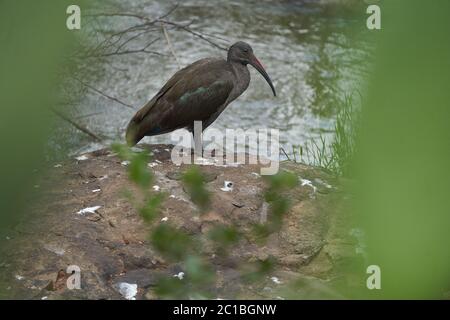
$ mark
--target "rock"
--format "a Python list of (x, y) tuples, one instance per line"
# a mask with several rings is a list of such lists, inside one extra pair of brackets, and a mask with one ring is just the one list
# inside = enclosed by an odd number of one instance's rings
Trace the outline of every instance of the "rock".
[[(331, 297), (339, 296), (330, 286), (330, 279), (345, 275), (343, 265), (363, 261), (363, 255), (356, 252), (365, 247), (351, 233), (350, 217), (345, 207), (339, 180), (320, 169), (290, 162), (279, 163), (281, 168), (309, 181), (317, 190), (310, 186), (300, 184), (284, 194), (293, 204), (284, 217), (281, 231), (271, 234), (264, 246), (259, 244), (252, 237), (254, 225), (267, 222), (271, 207), (264, 200), (265, 180), (255, 173), (261, 171), (258, 165), (217, 166), (213, 164), (200, 166), (211, 200), (211, 210), (201, 215), (184, 190), (181, 178), (189, 166), (176, 166), (170, 162), (170, 146), (162, 145), (150, 146), (140, 145), (153, 153), (152, 163), (158, 164), (147, 168), (154, 173), (155, 180), (149, 189), (154, 185), (161, 187), (159, 193), (165, 193), (161, 216), (155, 223), (167, 223), (191, 235), (202, 244), (201, 252), (216, 270), (215, 287), (208, 290), (217, 298), (230, 299), (245, 298), (317, 297), (319, 292)], [(72, 159), (56, 169), (51, 166), (47, 176), (42, 177), (40, 192), (44, 194), (30, 205), (30, 215), (16, 227), (16, 232), (10, 234), (0, 251), (0, 285), (11, 289), (2, 298), (39, 299), (89, 299), (158, 298), (153, 289), (158, 277), (184, 274), (183, 281), (189, 278), (189, 273), (180, 265), (167, 262), (153, 250), (148, 240), (150, 226), (145, 224), (137, 209), (122, 195), (125, 189), (140, 201), (139, 189), (128, 180), (127, 169), (116, 156), (106, 148), (86, 155), (80, 160)], [(234, 226), (242, 236), (241, 240), (224, 255), (207, 239), (210, 229), (220, 225)], [(241, 279), (241, 265), (272, 259), (276, 260), (274, 273), (268, 276), (260, 283), (247, 283)], [(57, 273), (70, 265), (78, 265), (81, 271), (81, 290), (67, 290), (61, 276), (57, 282)], [(300, 285), (281, 294), (281, 288), (298, 280)], [(222, 192), (226, 181), (233, 181), (232, 191)], [(84, 208), (92, 208), (85, 214), (75, 214)], [(20, 282), (15, 277), (18, 273), (24, 278)], [(274, 282), (270, 277), (276, 277), (280, 284)], [(93, 193), (98, 188), (101, 192)]]
[(119, 283), (114, 284), (114, 288), (122, 295), (122, 297), (128, 300), (136, 300), (136, 295), (138, 292), (138, 288), (137, 284), (133, 283), (121, 282), (117, 282)]
[[(203, 179), (206, 183), (208, 183), (215, 180), (217, 177), (217, 173), (208, 171), (203, 167), (201, 170), (201, 172)], [(184, 172), (182, 171), (170, 171), (166, 173), (166, 177), (172, 180), (178, 180), (176, 181), (182, 180), (182, 179)]]
[(158, 296), (157, 296), (152, 288), (150, 288), (145, 294), (145, 296), (144, 294), (145, 299), (150, 300), (158, 300)]
[(130, 243), (123, 246), (118, 250), (116, 252), (118, 257), (123, 261), (125, 270), (129, 270), (145, 268), (151, 268), (155, 266), (158, 262), (158, 257), (154, 253), (152, 249), (147, 245), (136, 243)]
[(139, 288), (147, 288), (151, 286), (156, 284), (157, 277), (157, 273), (153, 270), (149, 269), (134, 269), (136, 270), (127, 271), (126, 273), (115, 278), (115, 283), (125, 282), (126, 283), (132, 283), (137, 284)]

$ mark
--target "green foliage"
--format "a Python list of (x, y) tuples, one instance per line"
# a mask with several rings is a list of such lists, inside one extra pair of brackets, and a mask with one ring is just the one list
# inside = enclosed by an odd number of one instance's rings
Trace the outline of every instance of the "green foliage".
[[(64, 71), (72, 62), (66, 57), (78, 49), (79, 44), (75, 39), (76, 32), (70, 31), (65, 27), (66, 7), (73, 2), (65, 0), (58, 1), (48, 0), (39, 1), (0, 1), (0, 39), (1, 43), (0, 60), (0, 130), (2, 153), (0, 160), (0, 227), (6, 229), (17, 222), (26, 212), (27, 203), (23, 196), (31, 193), (35, 180), (42, 171), (54, 117), (50, 109), (57, 107), (55, 90), (61, 79), (69, 75)], [(90, 5), (87, 1), (81, 0), (76, 3), (87, 9)]]
[[(298, 151), (300, 158), (300, 162), (315, 166), (324, 168), (328, 170), (332, 171), (337, 168), (336, 155), (332, 153), (332, 149), (322, 134), (318, 138), (307, 141), (303, 146), (298, 146)], [(294, 148), (293, 152), (296, 152), (295, 147)]]
[(312, 139), (303, 146), (293, 147), (294, 160), (301, 162), (327, 169), (337, 175), (348, 176), (352, 173), (351, 168), (356, 150), (356, 139), (357, 131), (360, 120), (360, 111), (354, 105), (354, 100), (352, 95), (346, 95), (341, 101), (338, 106), (339, 111), (337, 115), (333, 133), (335, 138), (329, 144), (324, 136), (320, 135), (318, 139)]
[(271, 226), (273, 225), (259, 223), (254, 225), (252, 229), (252, 233), (256, 241), (260, 244), (264, 244), (266, 240), (270, 235), (272, 233), (276, 230)]
[(244, 266), (242, 273), (242, 279), (247, 282), (256, 282), (261, 280), (271, 273), (274, 269), (276, 264), (276, 260), (272, 257), (268, 257), (268, 258), (263, 260), (259, 260), (251, 264)]
[(283, 197), (279, 197), (279, 198), (274, 200), (270, 202), (270, 208), (271, 210), (268, 219), (269, 226), (273, 227), (272, 228), (272, 232), (277, 231), (281, 228), (283, 216), (287, 213), (290, 208), (291, 204), (291, 201), (287, 198)]
[(450, 292), (450, 251), (448, 247), (450, 240), (450, 196), (450, 147), (450, 106), (450, 70), (449, 66), (450, 44), (448, 40), (450, 1), (429, 1), (425, 3), (419, 0), (398, 1), (384, 1), (382, 10), (389, 19), (385, 19), (379, 38), (380, 47), (376, 53), (377, 63), (373, 69), (369, 92), (363, 104), (355, 169), (358, 184), (355, 194), (357, 214), (361, 216), (368, 240), (367, 246), (370, 262), (381, 266), (382, 289), (367, 292), (371, 297), (385, 299), (445, 299), (444, 292)]
[(215, 278), (215, 272), (211, 265), (202, 259), (198, 256), (194, 255), (189, 255), (185, 262), (185, 267), (187, 278), (191, 283), (191, 284), (200, 289), (201, 287), (206, 286), (214, 282)]
[(175, 277), (165, 276), (161, 276), (157, 281), (155, 288), (155, 293), (158, 297), (170, 299), (186, 299), (190, 291), (187, 285), (185, 280), (181, 280)]
[(298, 183), (298, 178), (295, 174), (285, 171), (280, 171), (277, 175), (263, 176), (269, 182), (269, 186), (265, 194), (266, 200), (269, 201), (273, 200), (271, 196), (275, 197), (279, 192), (295, 187)]
[(286, 171), (282, 171), (276, 175), (264, 177), (268, 183), (268, 187), (264, 194), (264, 199), (269, 205), (270, 211), (267, 217), (267, 222), (264, 224), (256, 224), (253, 228), (253, 234), (258, 242), (263, 243), (270, 234), (279, 230), (282, 225), (282, 220), (284, 216), (288, 211), (290, 207), (290, 201), (287, 196), (283, 196), (284, 191), (294, 188), (298, 183), (298, 177), (294, 174)]
[[(195, 238), (173, 226), (168, 222), (160, 223), (156, 220), (160, 215), (161, 206), (164, 198), (164, 193), (154, 194), (147, 189), (153, 178), (152, 174), (147, 168), (148, 156), (145, 152), (135, 153), (128, 146), (117, 144), (112, 147), (123, 161), (128, 161), (128, 167), (129, 179), (138, 185), (144, 194), (145, 199), (142, 205), (138, 205), (134, 196), (128, 194), (128, 199), (136, 204), (142, 217), (151, 227), (149, 237), (152, 247), (165, 258), (182, 266), (186, 275), (181, 279), (172, 275), (162, 276), (158, 279), (154, 292), (161, 298), (196, 299), (212, 297), (216, 276), (215, 269), (208, 261), (208, 257), (202, 253)], [(264, 197), (269, 206), (270, 210), (266, 224), (255, 225), (254, 232), (257, 239), (265, 240), (272, 233), (280, 229), (284, 214), (289, 210), (290, 204), (288, 198), (282, 193), (295, 187), (298, 182), (297, 175), (283, 171), (276, 175), (267, 177), (267, 187)], [(182, 181), (193, 202), (198, 206), (200, 212), (204, 212), (210, 207), (210, 195), (205, 186), (205, 178), (198, 167), (193, 166), (183, 174)], [(233, 246), (243, 237), (236, 227), (228, 225), (216, 225), (207, 233), (207, 239), (213, 243), (216, 254), (226, 257)], [(276, 262), (272, 257), (264, 260), (260, 260), (245, 266), (241, 276), (244, 281), (259, 281), (273, 271)]]
[(335, 128), (335, 135), (331, 146), (334, 162), (330, 169), (336, 173), (345, 176), (351, 175), (351, 168), (356, 151), (356, 139), (358, 128), (360, 121), (360, 113), (359, 109), (356, 109), (354, 105), (352, 96), (346, 95), (336, 119)]
[(155, 195), (154, 195), (148, 199), (146, 201), (144, 205), (139, 211), (144, 220), (148, 223), (153, 222), (159, 215), (160, 217), (160, 211), (162, 202), (164, 199), (164, 194), (160, 193)]
[(222, 255), (226, 255), (226, 250), (233, 245), (237, 243), (241, 239), (241, 235), (237, 229), (232, 226), (228, 226), (220, 225), (215, 227), (210, 231), (208, 235), (209, 239), (213, 241), (216, 247)]
[(159, 297), (167, 299), (208, 299), (212, 298), (211, 286), (215, 280), (215, 272), (211, 265), (203, 260), (201, 257), (194, 255), (189, 255), (184, 262), (184, 269), (186, 273), (182, 279), (172, 276), (168, 276), (160, 277), (157, 282), (155, 288), (155, 292)]
[(183, 182), (190, 196), (192, 201), (197, 205), (202, 213), (209, 208), (210, 202), (210, 197), (208, 192), (205, 188), (204, 183), (204, 178), (197, 166), (193, 166), (188, 170), (187, 170), (183, 176)]
[(147, 165), (149, 160), (147, 153), (141, 152), (143, 153), (138, 153), (133, 156), (129, 164), (128, 169), (129, 176), (132, 181), (142, 188), (148, 188), (153, 181), (153, 177), (148, 169)]
[(169, 225), (170, 224), (163, 223), (154, 228), (151, 233), (150, 238), (152, 244), (155, 249), (164, 256), (173, 260), (179, 261), (185, 258), (192, 250), (193, 246), (193, 242), (191, 238), (185, 233)]
[(133, 152), (128, 146), (121, 144), (113, 144), (112, 147), (113, 151), (116, 152), (121, 160), (129, 162), (128, 167), (128, 172), (130, 180), (132, 181), (142, 188), (148, 188), (153, 181), (153, 177), (148, 169), (147, 165), (149, 161), (149, 157), (148, 153), (144, 151), (140, 152)]
[(127, 145), (119, 143), (113, 143), (111, 146), (111, 148), (118, 156), (121, 160), (125, 161), (129, 161), (132, 159), (133, 155), (132, 149), (127, 146)]
[(188, 255), (183, 264), (186, 273), (181, 279), (174, 276), (163, 276), (158, 279), (155, 288), (155, 292), (159, 297), (167, 299), (209, 299), (213, 297), (212, 294), (211, 287), (215, 280), (215, 272), (212, 266), (200, 257), (195, 255)]

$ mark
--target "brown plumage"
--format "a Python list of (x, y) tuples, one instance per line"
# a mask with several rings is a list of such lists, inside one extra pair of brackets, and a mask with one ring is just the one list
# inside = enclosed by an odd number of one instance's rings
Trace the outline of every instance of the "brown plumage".
[(182, 128), (192, 131), (194, 121), (202, 121), (203, 129), (207, 128), (220, 114), (226, 107), (230, 103), (243, 93), (248, 87), (250, 80), (250, 75), (247, 64), (254, 66), (264, 77), (271, 87), (275, 97), (276, 94), (272, 82), (259, 61), (254, 56), (252, 48), (244, 42), (237, 42), (229, 48), (227, 60), (208, 58), (200, 60), (176, 72), (172, 77), (146, 105), (139, 110), (131, 120), (127, 128), (126, 137), (128, 144), (132, 146), (139, 142), (145, 136), (152, 136), (167, 133)]

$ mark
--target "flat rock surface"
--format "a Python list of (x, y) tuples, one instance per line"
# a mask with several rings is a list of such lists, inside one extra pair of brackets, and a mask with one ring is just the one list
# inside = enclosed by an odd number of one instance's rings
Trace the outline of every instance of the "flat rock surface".
[[(285, 194), (292, 202), (291, 208), (284, 218), (281, 230), (271, 235), (265, 245), (258, 245), (250, 232), (256, 223), (265, 223), (269, 207), (262, 196), (267, 184), (260, 175), (260, 165), (217, 166), (212, 164), (199, 166), (207, 179), (206, 187), (211, 192), (212, 210), (200, 216), (180, 180), (187, 165), (176, 166), (170, 160), (170, 146), (154, 145), (149, 147), (153, 154), (149, 167), (156, 177), (150, 192), (167, 194), (162, 206), (161, 218), (154, 223), (168, 223), (201, 240), (210, 228), (218, 224), (234, 225), (244, 236), (230, 251), (226, 258), (219, 256), (213, 247), (205, 245), (202, 252), (214, 266), (217, 275), (215, 285), (211, 290), (217, 298), (227, 299), (240, 298), (342, 298), (341, 294), (335, 289), (336, 285), (360, 286), (358, 278), (344, 272), (349, 265), (363, 262), (362, 246), (358, 232), (353, 226), (347, 209), (347, 196), (341, 189), (341, 182), (321, 169), (291, 162), (281, 162), (280, 167), (299, 176), (299, 185)], [(121, 283), (137, 284), (136, 299), (156, 299), (153, 289), (159, 277), (179, 275), (185, 271), (180, 265), (167, 261), (153, 249), (148, 239), (151, 226), (145, 223), (137, 210), (124, 195), (140, 192), (128, 178), (126, 164), (106, 148), (49, 168), (46, 172), (39, 187), (41, 195), (30, 203), (28, 215), (3, 240), (0, 258), (0, 281), (6, 298), (33, 299), (124, 299), (124, 293), (119, 287)], [(269, 258), (276, 260), (276, 269), (259, 283), (244, 283), (240, 277), (242, 265)], [(71, 265), (77, 265), (81, 271), (81, 290), (67, 290), (65, 269)], [(294, 281), (299, 284), (293, 296), (284, 287)], [(224, 181), (233, 181), (233, 191), (223, 191)]]

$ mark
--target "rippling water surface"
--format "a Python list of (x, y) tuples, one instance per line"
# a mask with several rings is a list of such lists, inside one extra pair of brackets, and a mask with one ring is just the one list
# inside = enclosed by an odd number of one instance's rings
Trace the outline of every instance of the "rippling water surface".
[[(188, 0), (180, 2), (180, 6), (167, 18), (178, 23), (191, 23), (189, 28), (220, 37), (211, 39), (225, 47), (240, 39), (251, 44), (257, 57), (261, 60), (274, 83), (278, 96), (274, 98), (269, 87), (262, 77), (250, 66), (252, 79), (246, 92), (229, 106), (212, 126), (217, 129), (232, 128), (276, 128), (280, 130), (280, 143), (289, 151), (291, 145), (298, 145), (321, 134), (330, 137), (338, 107), (337, 101), (345, 95), (361, 89), (362, 79), (366, 75), (369, 56), (366, 49), (364, 23), (349, 14), (339, 13), (313, 3), (300, 1), (255, 1)], [(150, 99), (179, 67), (172, 55), (163, 34), (158, 30), (132, 41), (129, 45), (139, 47), (156, 37), (161, 37), (151, 48), (165, 54), (161, 56), (142, 53), (111, 57), (105, 65), (104, 72), (94, 81), (97, 88), (124, 101), (137, 109)], [(76, 108), (76, 113), (80, 115), (96, 114), (81, 119), (90, 129), (114, 140), (122, 139), (127, 124), (135, 111), (109, 100), (90, 91)], [(213, 47), (206, 42), (185, 32), (168, 28), (168, 32), (181, 67), (201, 58), (211, 56), (225, 56), (226, 52)], [(173, 4), (165, 1), (146, 0), (117, 2), (123, 11), (156, 17), (167, 11)], [(61, 133), (73, 152), (81, 152), (97, 147), (87, 137), (71, 128), (67, 128)], [(144, 139), (146, 143), (170, 143), (170, 134)], [(128, 18), (117, 18), (113, 28), (120, 28), (139, 21)], [(104, 10), (110, 12), (118, 8), (108, 5)]]

